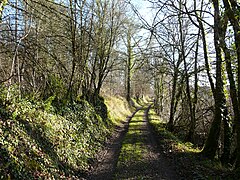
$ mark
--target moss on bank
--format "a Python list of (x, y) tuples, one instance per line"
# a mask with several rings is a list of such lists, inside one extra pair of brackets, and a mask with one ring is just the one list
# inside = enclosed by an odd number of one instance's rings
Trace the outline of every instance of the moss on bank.
[[(121, 115), (117, 118), (112, 113), (118, 110), (111, 110), (111, 114), (112, 118), (102, 119), (98, 112), (96, 114), (96, 107), (94, 107), (86, 101), (81, 100), (76, 103), (59, 108), (54, 108), (51, 104), (53, 97), (44, 102), (26, 99), (18, 100), (16, 97), (6, 101), (3, 95), (0, 99), (0, 179), (58, 179), (67, 179), (65, 178), (77, 179), (85, 176), (85, 172), (87, 172), (94, 160), (95, 155), (102, 147), (107, 138), (111, 133), (112, 127), (120, 121)], [(108, 98), (107, 102), (108, 108), (112, 108), (110, 105), (117, 101), (125, 107), (124, 103), (120, 100)], [(125, 115), (125, 109), (122, 115)]]

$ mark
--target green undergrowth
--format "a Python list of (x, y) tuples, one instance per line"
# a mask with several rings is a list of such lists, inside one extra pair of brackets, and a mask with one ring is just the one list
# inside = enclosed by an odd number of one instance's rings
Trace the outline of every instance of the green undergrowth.
[(143, 120), (142, 122), (144, 110), (139, 110), (131, 120), (129, 124), (129, 128), (127, 133), (123, 141), (121, 150), (117, 165), (117, 169), (116, 178), (120, 179), (128, 176), (127, 172), (133, 167), (134, 167), (134, 164), (138, 164), (144, 159), (143, 154), (148, 150), (144, 146), (145, 137), (141, 134), (143, 133), (141, 129), (143, 122)]
[(192, 153), (199, 153), (200, 151), (200, 149), (196, 148), (194, 148), (192, 143), (188, 142), (184, 142), (180, 140), (174, 135), (170, 132), (165, 129), (165, 124), (162, 123), (158, 120), (150, 120), (150, 123), (154, 128), (157, 133), (160, 134), (163, 139), (164, 143), (168, 144), (170, 149), (168, 150), (171, 151), (179, 152)]
[(188, 142), (184, 142), (180, 140), (180, 139), (170, 132), (166, 130), (165, 125), (166, 127), (166, 124), (162, 122), (158, 115), (151, 109), (149, 113), (150, 119), (150, 124), (159, 135), (161, 135), (163, 142), (170, 146), (169, 147), (171, 152), (171, 149), (178, 152), (193, 153), (199, 153), (201, 150), (197, 148), (194, 147), (192, 143)]
[[(20, 99), (13, 96), (8, 100), (6, 100), (6, 94), (2, 93), (0, 99), (0, 179), (76, 179), (84, 177), (90, 166), (94, 162), (94, 158), (96, 154), (102, 147), (107, 138), (110, 134), (114, 124), (118, 123), (120, 119), (128, 112), (124, 110), (117, 115), (117, 110), (112, 110), (110, 114), (117, 119), (102, 119), (100, 115), (96, 113), (96, 109), (86, 101), (80, 100), (70, 105), (66, 105), (62, 107), (55, 108), (52, 104), (54, 96), (44, 101), (39, 101), (31, 99)], [(110, 98), (107, 103), (111, 111), (110, 103), (114, 104)], [(117, 102), (117, 97), (114, 101)], [(112, 114), (115, 112), (116, 116)]]
[(183, 141), (170, 132), (165, 129), (166, 124), (155, 114), (154, 110), (150, 110), (150, 121), (149, 121), (152, 128), (158, 138), (159, 143), (168, 157), (173, 160), (173, 162), (177, 165), (179, 174), (182, 178), (197, 179), (235, 179), (236, 175), (234, 174), (228, 169), (222, 166), (220, 162), (216, 160), (215, 161), (207, 160), (201, 157), (200, 153), (201, 149), (195, 147), (192, 143)]

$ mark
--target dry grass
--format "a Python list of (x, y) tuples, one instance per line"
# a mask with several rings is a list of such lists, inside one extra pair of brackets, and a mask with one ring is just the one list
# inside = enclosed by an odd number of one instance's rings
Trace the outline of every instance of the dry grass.
[(114, 125), (120, 125), (120, 122), (126, 119), (127, 116), (131, 114), (131, 112), (129, 106), (127, 102), (123, 97), (118, 97), (120, 96), (115, 97), (105, 96), (105, 102), (108, 108), (109, 117), (110, 117)]

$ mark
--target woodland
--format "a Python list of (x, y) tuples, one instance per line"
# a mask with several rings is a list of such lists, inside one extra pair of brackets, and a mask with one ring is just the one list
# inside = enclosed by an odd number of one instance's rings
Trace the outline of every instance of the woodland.
[(183, 142), (198, 150), (197, 155), (208, 161), (215, 162), (223, 169), (239, 174), (240, 170), (240, 98), (240, 39), (240, 0), (143, 0), (141, 9), (147, 8), (151, 14), (146, 18), (141, 12), (136, 4), (141, 1), (121, 0), (0, 0), (0, 179), (78, 179), (85, 176), (95, 161), (94, 156), (101, 148), (114, 131), (116, 126), (131, 113), (136, 103), (142, 102), (147, 99), (155, 113), (167, 132), (175, 135)]

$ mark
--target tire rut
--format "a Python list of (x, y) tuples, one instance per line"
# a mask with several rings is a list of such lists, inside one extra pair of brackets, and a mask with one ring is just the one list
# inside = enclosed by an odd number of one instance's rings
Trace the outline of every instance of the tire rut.
[[(129, 117), (124, 121), (123, 120), (122, 126), (117, 127), (115, 132), (110, 140), (106, 143), (105, 147), (98, 155), (98, 160), (93, 166), (89, 176), (87, 179), (103, 179), (107, 180), (114, 179), (157, 179), (172, 180), (179, 179), (176, 173), (175, 165), (171, 164), (169, 160), (165, 156), (158, 144), (153, 132), (149, 124), (149, 112), (151, 105), (146, 108), (139, 108)], [(127, 162), (121, 163), (120, 154), (123, 150), (124, 143), (130, 144), (133, 147), (131, 151), (134, 151), (134, 147), (141, 146), (140, 149), (142, 150), (140, 159), (134, 159), (135, 154), (130, 155), (130, 159), (127, 160)], [(138, 115), (135, 114), (142, 112), (141, 117), (135, 120)], [(140, 132), (140, 134), (136, 133), (130, 134), (127, 134), (131, 131), (135, 131)], [(142, 125), (138, 126), (134, 125), (134, 123), (139, 123)]]
[[(128, 160), (127, 162), (121, 163), (117, 166), (115, 178), (113, 179), (162, 179), (171, 180), (178, 179), (174, 168), (165, 157), (163, 153), (161, 153), (156, 140), (150, 128), (148, 121), (148, 114), (150, 107), (144, 109), (144, 114), (141, 119), (142, 123), (141, 127), (134, 126), (135, 130), (142, 132), (138, 136), (131, 139), (126, 142), (128, 143), (132, 143), (133, 147), (140, 142), (140, 149), (142, 150), (140, 159), (134, 159), (133, 154), (132, 156), (134, 160)], [(131, 123), (130, 124), (130, 128), (132, 128)], [(137, 143), (136, 141), (137, 138)], [(125, 153), (127, 152), (122, 152)]]
[(127, 117), (126, 121), (122, 121), (121, 125), (116, 127), (116, 128), (112, 136), (107, 142), (105, 146), (102, 151), (98, 153), (97, 158), (97, 162), (92, 166), (91, 170), (87, 179), (95, 180), (96, 179), (103, 179), (107, 180), (109, 179), (113, 179), (114, 174), (117, 164), (119, 155), (121, 150), (122, 144), (123, 138), (124, 140), (125, 135), (128, 131), (129, 125), (129, 123), (134, 115), (141, 109), (139, 108), (134, 112), (133, 112), (131, 116)]

